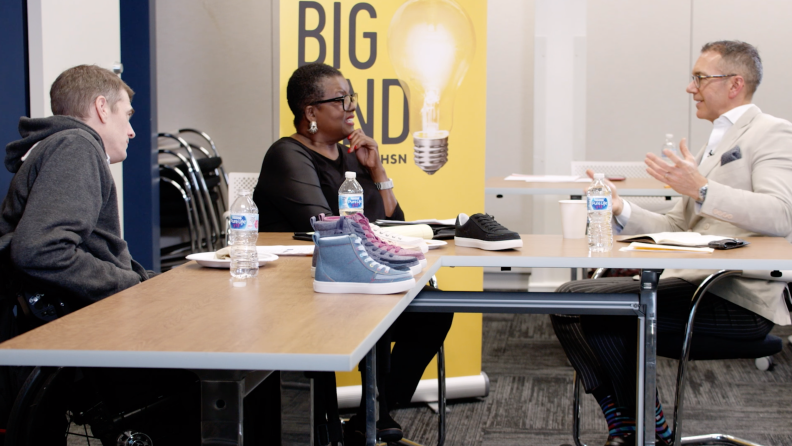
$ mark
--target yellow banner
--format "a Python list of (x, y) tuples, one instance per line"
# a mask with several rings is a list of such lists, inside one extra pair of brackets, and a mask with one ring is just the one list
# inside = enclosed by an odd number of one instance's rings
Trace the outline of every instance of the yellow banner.
[[(294, 134), (293, 116), (285, 99), (288, 79), (296, 68), (307, 63), (322, 62), (339, 69), (349, 81), (353, 91), (359, 95), (356, 124), (379, 143), (382, 161), (395, 186), (394, 190), (407, 219), (452, 218), (459, 213), (471, 214), (484, 211), (484, 182), (486, 107), (486, 0), (436, 0), (308, 1), (280, 0), (280, 135)], [(478, 375), (481, 367), (481, 314), (457, 314), (446, 342), (447, 376)], [(482, 290), (482, 269), (457, 269), (438, 273), (439, 288), (449, 290)], [(354, 373), (339, 374), (339, 386), (359, 384), (359, 375)], [(436, 369), (432, 364), (423, 378), (436, 377)]]

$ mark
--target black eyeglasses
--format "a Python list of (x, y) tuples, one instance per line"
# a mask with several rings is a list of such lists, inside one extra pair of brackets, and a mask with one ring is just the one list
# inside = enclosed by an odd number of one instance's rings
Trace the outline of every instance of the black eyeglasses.
[(346, 95), (334, 98), (318, 101), (311, 103), (313, 105), (331, 102), (342, 102), (344, 111), (352, 111), (353, 109), (352, 107), (357, 104), (358, 96), (357, 92), (350, 95)]
[(697, 89), (701, 87), (701, 81), (705, 79), (720, 78), (726, 78), (730, 77), (737, 76), (737, 74), (730, 74), (728, 75), (693, 75), (692, 74), (691, 79), (694, 83)]

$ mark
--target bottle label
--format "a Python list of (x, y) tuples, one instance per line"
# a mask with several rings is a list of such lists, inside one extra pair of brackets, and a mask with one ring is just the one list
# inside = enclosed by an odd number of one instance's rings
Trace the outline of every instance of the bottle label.
[(606, 211), (611, 209), (610, 197), (588, 197), (588, 210), (593, 211)]
[(232, 214), (230, 217), (230, 223), (231, 229), (237, 230), (241, 230), (258, 231), (258, 226), (259, 218), (258, 214), (249, 214)]
[(360, 210), (363, 209), (363, 194), (343, 194), (338, 197), (339, 210), (344, 209)]

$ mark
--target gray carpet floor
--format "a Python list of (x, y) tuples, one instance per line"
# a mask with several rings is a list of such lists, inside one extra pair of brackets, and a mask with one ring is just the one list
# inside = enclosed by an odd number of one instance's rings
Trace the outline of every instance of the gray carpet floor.
[[(571, 431), (572, 420), (571, 411), (572, 371), (546, 317), (541, 315), (484, 315), (482, 368), (490, 378), (490, 395), (472, 400), (449, 402), (446, 446), (532, 445), (551, 445), (572, 444)], [(775, 356), (776, 368), (765, 373), (756, 369), (753, 360), (700, 361), (690, 364), (685, 407), (683, 434), (725, 433), (770, 446), (792, 446), (792, 350), (785, 339), (792, 334), (792, 327), (777, 327), (773, 332), (785, 340), (784, 350)], [(287, 388), (283, 392), (283, 445), (309, 445), (309, 391)], [(403, 427), (407, 438), (427, 446), (437, 444), (436, 416), (426, 405), (397, 409), (392, 415)], [(585, 396), (582, 414), (582, 440), (590, 446), (604, 444), (607, 433), (606, 425), (593, 397)], [(658, 357), (658, 383), (667, 418), (673, 417), (673, 397), (676, 375), (676, 361)], [(299, 373), (284, 373), (283, 381), (306, 381)]]

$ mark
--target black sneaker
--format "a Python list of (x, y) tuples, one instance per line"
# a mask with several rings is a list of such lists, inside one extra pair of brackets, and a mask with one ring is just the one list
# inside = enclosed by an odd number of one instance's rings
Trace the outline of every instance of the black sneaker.
[(465, 214), (459, 214), (456, 221), (454, 238), (456, 246), (471, 247), (486, 250), (500, 250), (520, 248), (524, 245), (518, 233), (511, 231), (501, 225), (490, 215), (478, 213), (469, 217)]
[[(380, 414), (380, 418), (376, 423), (377, 434), (376, 436), (378, 441), (388, 443), (394, 443), (402, 440), (403, 436), (402, 427), (388, 414)], [(345, 446), (365, 446), (365, 418), (358, 415), (354, 415), (343, 425), (344, 435), (344, 442)]]

